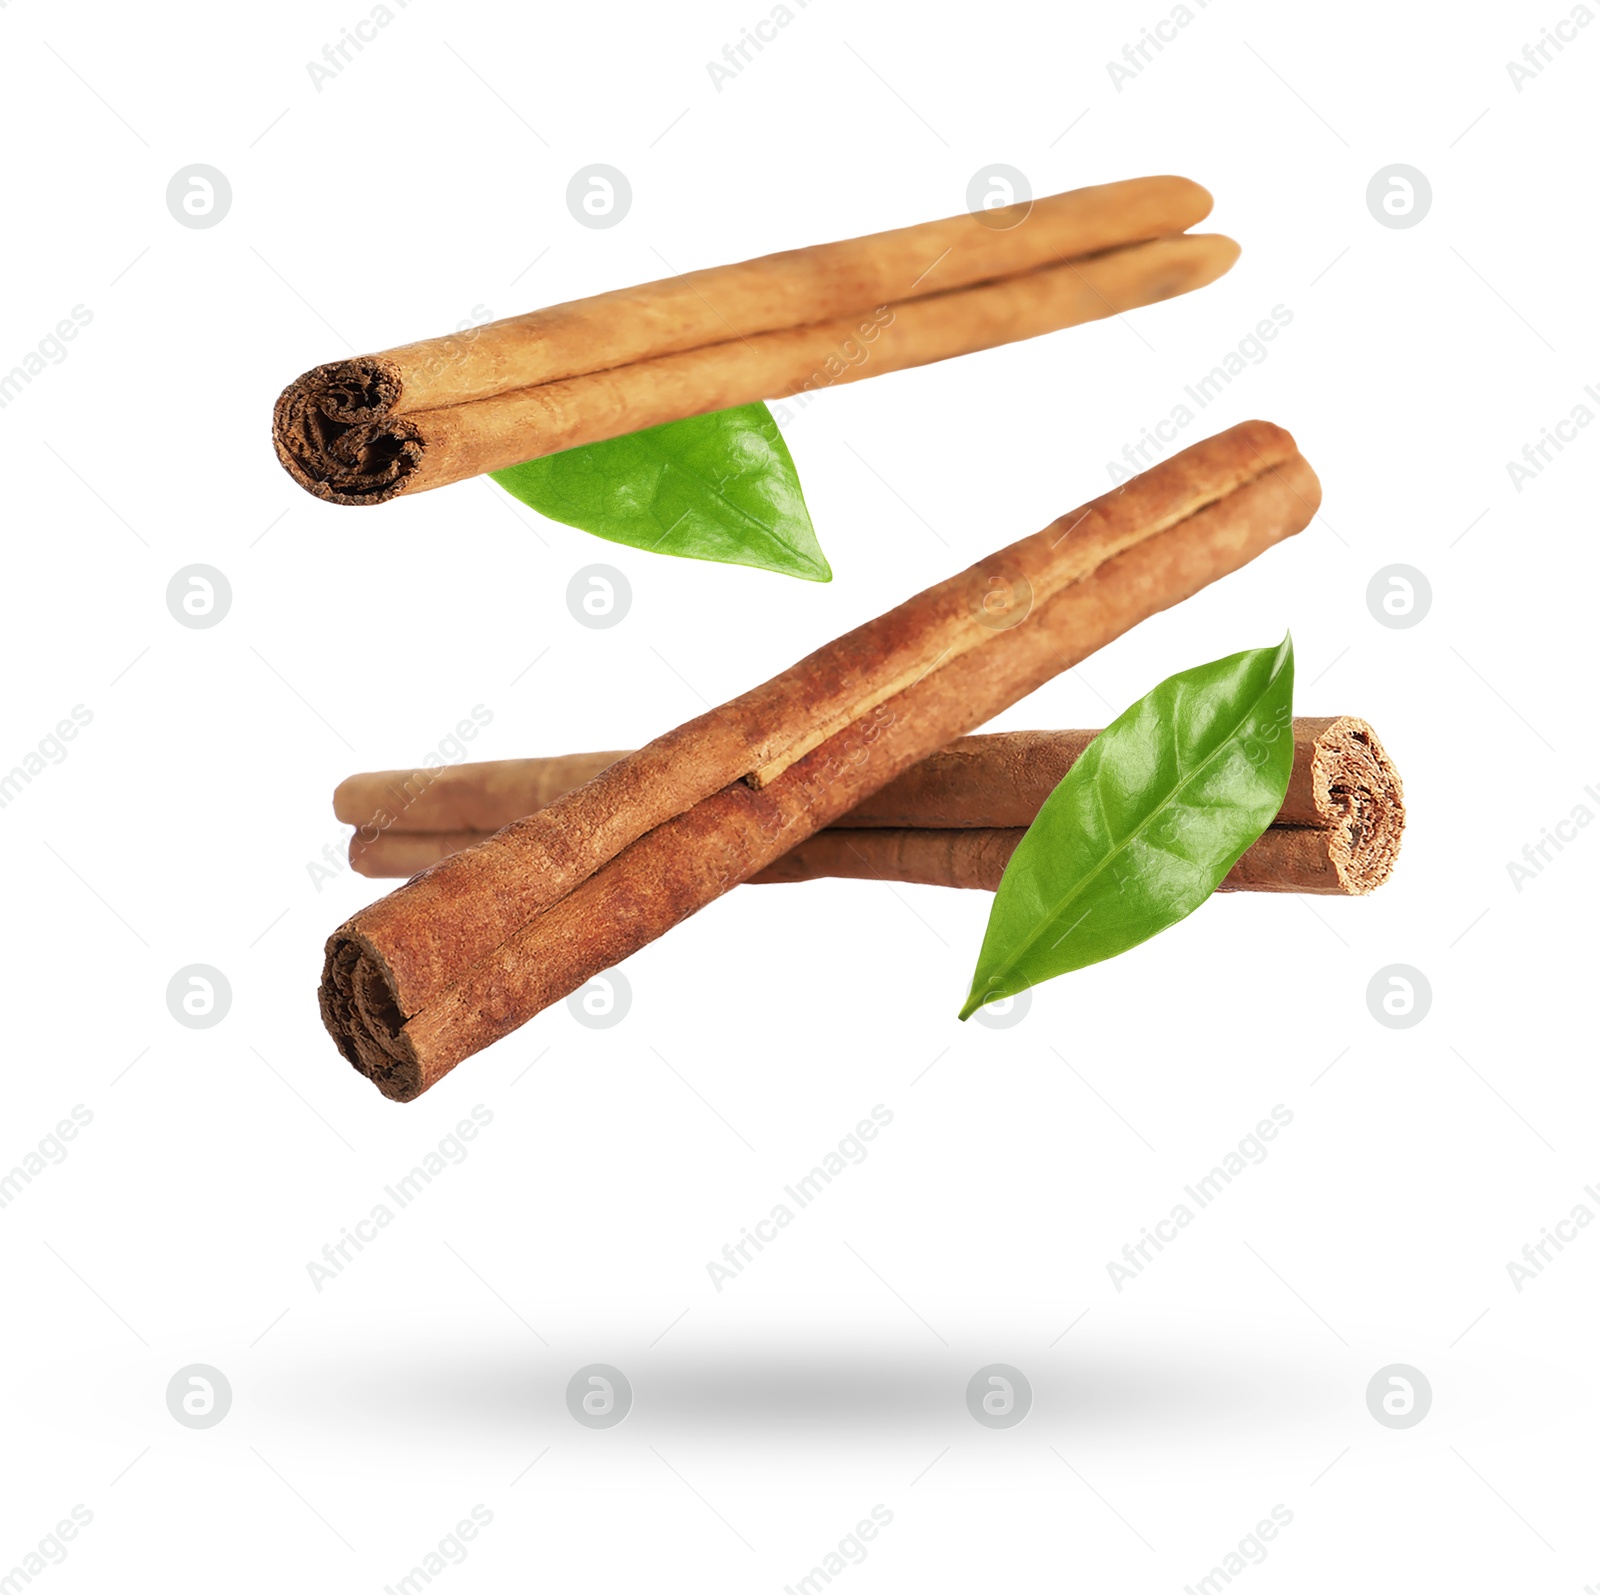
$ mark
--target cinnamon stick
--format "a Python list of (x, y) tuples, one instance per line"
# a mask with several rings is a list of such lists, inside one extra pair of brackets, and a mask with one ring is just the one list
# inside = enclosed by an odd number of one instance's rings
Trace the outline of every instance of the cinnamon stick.
[(349, 920), (329, 940), (321, 994), (324, 1022), (349, 1061), (391, 1097), (409, 1101), (456, 1065), (763, 868), (915, 764), (1153, 613), (1170, 606), (1306, 526), (1320, 501), (1320, 486), (1287, 431), (1257, 420), (1202, 441), (1056, 522), (854, 630), (757, 688), (620, 758), (583, 786), (428, 870)]
[(1219, 235), (1180, 235), (1210, 212), (1210, 194), (1185, 178), (1153, 177), (1071, 191), (1002, 213), (958, 217), (677, 276), (499, 321), (462, 333), (315, 368), (286, 387), (274, 411), (274, 441), (281, 463), (303, 488), (334, 503), (368, 505), (677, 419), (935, 361), (1108, 316), (1203, 286), (1232, 266), (1238, 246)]
[[(793, 882), (830, 876), (994, 890), (1013, 849), (1043, 803), (1098, 731), (1013, 731), (961, 738), (919, 763), (752, 878), (753, 883)], [(1405, 820), (1401, 780), (1370, 725), (1351, 716), (1295, 719), (1294, 762), (1288, 796), (1273, 825), (1242, 857), (1219, 889), (1364, 896), (1389, 878)], [(431, 772), (381, 772), (348, 777), (335, 792), (335, 814), (358, 828), (349, 848), (354, 870), (371, 878), (408, 877), (551, 801), (584, 759), (613, 763), (620, 753), (575, 757), (494, 761), (450, 766), (405, 809), (392, 808), (394, 792), (411, 790)]]
[[(1046, 797), (1098, 732), (1071, 731), (1006, 733), (962, 739), (916, 766), (753, 878), (759, 883), (782, 883), (833, 876), (995, 890), (1011, 854)], [(1236, 863), (1218, 890), (1352, 896), (1369, 894), (1391, 876), (1406, 819), (1401, 777), (1370, 724), (1353, 716), (1297, 717), (1293, 723), (1294, 757), (1288, 791), (1275, 821)]]
[(336, 818), (358, 827), (357, 843), (364, 839), (362, 833), (419, 832), (430, 831), (490, 834), (514, 820), (534, 812), (586, 782), (625, 755), (621, 752), (600, 752), (527, 760), (487, 761), (358, 774), (345, 779), (335, 790), (333, 802)]
[[(753, 884), (787, 884), (828, 877), (873, 880), (996, 891), (1007, 864), (1027, 828), (905, 829), (854, 830), (834, 827), (812, 836), (751, 879)], [(1366, 862), (1358, 874), (1340, 854), (1336, 830), (1274, 826), (1265, 831), (1234, 866), (1217, 890), (1351, 896), (1368, 893), (1388, 877), (1388, 865), (1379, 870)], [(416, 833), (402, 841), (420, 840)]]

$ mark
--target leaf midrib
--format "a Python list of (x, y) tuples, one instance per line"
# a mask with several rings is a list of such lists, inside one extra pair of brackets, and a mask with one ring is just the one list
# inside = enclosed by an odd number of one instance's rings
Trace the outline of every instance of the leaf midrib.
[(714, 482), (695, 468), (672, 456), (658, 446), (655, 441), (640, 434), (634, 440), (657, 457), (667, 469), (677, 469), (703, 485), (709, 494), (725, 505), (737, 516), (793, 559), (804, 562), (809, 568), (815, 568), (815, 562), (800, 549), (780, 537), (775, 528), (767, 525), (735, 502)]

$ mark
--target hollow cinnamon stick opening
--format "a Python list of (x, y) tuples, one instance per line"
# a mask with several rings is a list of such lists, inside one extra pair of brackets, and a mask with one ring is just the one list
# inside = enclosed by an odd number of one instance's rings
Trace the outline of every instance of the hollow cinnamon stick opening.
[[(964, 737), (929, 756), (751, 879), (756, 883), (792, 882), (830, 876), (994, 890), (1014, 847), (1040, 807), (1097, 734), (1097, 730), (1008, 732)], [(1405, 819), (1401, 779), (1369, 723), (1352, 717), (1299, 717), (1293, 722), (1294, 760), (1287, 800), (1272, 826), (1238, 862), (1220, 889), (1362, 896), (1384, 882), (1392, 871)], [(455, 766), (405, 810), (391, 814), (389, 793), (409, 789), (429, 772), (379, 772), (349, 777), (335, 792), (335, 813), (360, 828), (351, 840), (350, 861), (355, 871), (372, 878), (408, 877), (549, 802), (586, 756), (493, 761)], [(612, 763), (620, 754), (587, 756)]]
[(1238, 246), (1220, 236), (1182, 235), (1210, 211), (1210, 194), (1184, 178), (1156, 176), (1050, 196), (1013, 212), (962, 216), (664, 279), (308, 371), (285, 388), (274, 411), (274, 443), (282, 465), (306, 491), (341, 504), (370, 504), (684, 417), (906, 368), (1112, 315), (1202, 286), (1232, 266)]
[(840, 638), (760, 687), (619, 759), (583, 786), (425, 872), (348, 920), (329, 940), (321, 997), (325, 1023), (347, 1059), (394, 1099), (409, 1100), (459, 1063), (766, 866), (912, 766), (1154, 612), (1172, 605), (1307, 525), (1320, 500), (1320, 486), (1287, 432), (1267, 422), (1247, 422), (1193, 446), (1072, 514)]

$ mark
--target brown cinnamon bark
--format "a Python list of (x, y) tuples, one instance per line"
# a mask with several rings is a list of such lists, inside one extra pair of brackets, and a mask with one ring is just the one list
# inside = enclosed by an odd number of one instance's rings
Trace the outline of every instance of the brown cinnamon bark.
[(1070, 515), (842, 637), (760, 687), (621, 758), (585, 785), (434, 867), (352, 918), (329, 941), (321, 996), (325, 1022), (347, 1059), (395, 1099), (410, 1100), (454, 1066), (764, 867), (913, 765), (1151, 614), (1170, 606), (1307, 525), (1320, 499), (1320, 485), (1285, 430), (1249, 421), (1195, 445)]
[[(339, 504), (375, 503), (675, 419), (908, 367), (1098, 319), (1200, 287), (1229, 269), (1239, 252), (1232, 240), (1210, 235), (1177, 236), (1209, 213), (1210, 194), (1185, 179), (1160, 176), (1042, 198), (1023, 211), (960, 217), (688, 274), (500, 321), (460, 334), (315, 368), (285, 388), (274, 413), (274, 441), (282, 464), (307, 491)], [(1021, 214), (1014, 226), (992, 225)]]
[[(1012, 731), (961, 738), (922, 761), (755, 876), (753, 883), (793, 882), (830, 876), (994, 890), (1012, 851), (1040, 807), (1098, 731)], [(1294, 720), (1294, 766), (1286, 801), (1273, 825), (1241, 858), (1220, 889), (1362, 896), (1389, 878), (1405, 821), (1400, 778), (1369, 723), (1344, 715)], [(354, 870), (371, 878), (408, 877), (551, 801), (582, 756), (564, 758), (493, 761), (452, 767), (405, 810), (392, 814), (382, 806), (382, 794), (410, 788), (429, 772), (384, 772), (347, 778), (335, 793), (335, 813), (359, 827), (349, 849)], [(459, 825), (461, 815), (471, 812), (475, 828)], [(611, 763), (621, 754), (586, 756)]]
[[(1025, 828), (905, 829), (851, 829), (834, 827), (813, 836), (752, 878), (752, 884), (787, 884), (828, 877), (885, 881), (995, 891)], [(1229, 873), (1217, 890), (1351, 896), (1369, 893), (1386, 878), (1392, 859), (1378, 866), (1363, 858), (1359, 875), (1339, 853), (1339, 832), (1332, 829), (1274, 826), (1262, 834)]]
[(356, 841), (396, 831), (494, 832), (513, 820), (532, 813), (584, 783), (625, 755), (619, 751), (567, 755), (535, 760), (490, 761), (354, 774), (335, 789), (333, 804), (336, 818), (358, 827)]
[[(434, 409), (721, 341), (838, 317), (922, 293), (941, 292), (1133, 243), (1184, 232), (1209, 215), (1213, 199), (1201, 186), (1181, 177), (1159, 175), (1078, 189), (979, 218), (969, 214), (692, 272), (543, 309), (478, 328), (469, 340), (457, 335), (417, 342), (368, 359), (385, 361), (394, 391), (366, 396), (369, 404), (381, 396), (390, 415)], [(361, 394), (351, 391), (344, 412), (352, 419), (362, 415)]]

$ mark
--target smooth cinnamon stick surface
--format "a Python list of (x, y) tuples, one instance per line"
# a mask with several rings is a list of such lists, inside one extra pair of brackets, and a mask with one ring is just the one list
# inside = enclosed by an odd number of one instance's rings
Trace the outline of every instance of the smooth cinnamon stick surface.
[(1184, 232), (1209, 215), (1213, 202), (1207, 190), (1183, 177), (1159, 176), (1108, 183), (1041, 198), (1024, 208), (953, 217), (678, 275), (493, 322), (464, 344), (460, 335), (423, 340), (368, 359), (386, 361), (394, 392), (348, 394), (339, 413), (347, 419), (372, 418), (381, 401), (387, 415), (433, 409), (734, 338), (830, 319), (923, 293), (940, 292), (1128, 244)]
[(492, 833), (513, 820), (532, 813), (584, 783), (624, 756), (620, 751), (566, 755), (536, 760), (483, 761), (459, 765), (441, 765), (351, 775), (336, 788), (332, 804), (337, 818), (356, 827), (376, 833), (396, 831), (448, 831)]
[(281, 462), (302, 487), (332, 502), (367, 505), (675, 419), (905, 368), (1108, 316), (1202, 286), (1230, 268), (1239, 251), (1230, 239), (1183, 233), (1210, 212), (1210, 194), (1186, 179), (1159, 176), (1050, 196), (1011, 211), (969, 215), (692, 273), (601, 295), (307, 372), (283, 390), (274, 413), (274, 441)]
[(460, 1062), (753, 874), (915, 764), (1137, 623), (1241, 565), (1310, 522), (1321, 488), (1287, 432), (1266, 422), (1247, 422), (1185, 450), (1110, 493), (840, 638), (758, 688), (619, 759), (585, 785), (434, 867), (352, 918), (329, 941), (322, 990), (323, 1019), (347, 1058), (391, 1096), (407, 1101)]
[[(1097, 730), (1008, 732), (965, 737), (936, 752), (752, 878), (757, 883), (798, 881), (833, 876), (994, 890), (1012, 850), (1044, 801), (1096, 735)], [(1271, 829), (1246, 852), (1220, 889), (1360, 896), (1376, 888), (1391, 874), (1405, 821), (1401, 779), (1370, 725), (1351, 716), (1295, 719), (1293, 768), (1288, 796)], [(351, 839), (350, 860), (355, 871), (372, 878), (408, 877), (550, 801), (560, 791), (556, 784), (586, 756), (494, 761), (453, 766), (447, 791), (437, 782), (406, 810), (391, 815), (383, 795), (409, 786), (428, 772), (388, 772), (347, 778), (335, 795), (336, 815), (362, 828)], [(456, 826), (461, 813), (475, 813), (477, 829)], [(620, 754), (589, 755), (611, 763)]]

